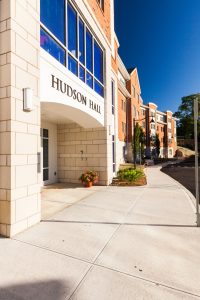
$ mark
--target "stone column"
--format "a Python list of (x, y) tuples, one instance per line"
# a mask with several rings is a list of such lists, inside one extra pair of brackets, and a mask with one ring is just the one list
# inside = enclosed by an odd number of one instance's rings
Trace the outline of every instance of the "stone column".
[[(0, 234), (6, 236), (12, 236), (40, 221), (41, 215), (41, 206), (40, 193), (41, 175), (38, 171), (37, 164), (37, 153), (41, 151), (40, 138), (40, 104), (39, 89), (40, 71), (39, 67), (40, 37), (40, 0), (0, 0)], [(23, 89), (28, 87), (33, 90), (33, 109), (30, 113), (23, 110)]]

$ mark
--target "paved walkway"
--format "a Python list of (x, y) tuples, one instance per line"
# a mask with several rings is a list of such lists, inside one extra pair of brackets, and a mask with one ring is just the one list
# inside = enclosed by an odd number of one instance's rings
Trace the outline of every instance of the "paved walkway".
[(0, 239), (0, 300), (61, 300), (65, 299), (76, 300), (120, 300), (151, 299), (155, 300), (188, 299), (200, 299), (200, 228), (195, 228), (195, 216), (192, 201), (183, 188), (171, 178), (160, 172), (159, 167), (152, 167), (147, 170), (148, 180), (148, 187), (106, 187), (90, 195), (53, 216), (45, 220), (38, 225), (12, 239)]

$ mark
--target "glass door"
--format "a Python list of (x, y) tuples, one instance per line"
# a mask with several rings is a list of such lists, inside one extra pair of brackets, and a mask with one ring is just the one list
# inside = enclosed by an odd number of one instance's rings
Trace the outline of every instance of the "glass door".
[(45, 181), (49, 180), (49, 130), (47, 129), (42, 129), (42, 133), (43, 149), (43, 181)]

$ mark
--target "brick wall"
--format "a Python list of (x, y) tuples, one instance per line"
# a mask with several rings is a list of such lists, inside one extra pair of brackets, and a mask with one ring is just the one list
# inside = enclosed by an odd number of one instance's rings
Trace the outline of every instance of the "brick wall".
[(104, 10), (102, 10), (97, 0), (87, 0), (87, 1), (91, 8), (100, 25), (104, 32), (109, 42), (111, 42), (111, 6), (110, 4), (111, 0), (104, 0)]

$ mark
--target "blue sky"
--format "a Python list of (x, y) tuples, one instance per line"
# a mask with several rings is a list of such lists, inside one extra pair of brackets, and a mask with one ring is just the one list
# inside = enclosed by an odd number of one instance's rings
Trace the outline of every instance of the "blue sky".
[(160, 110), (168, 110), (176, 111), (181, 102), (181, 97), (193, 93), (200, 92), (200, 0), (115, 0), (115, 28), (120, 44), (119, 53), (127, 68), (137, 65), (144, 103), (151, 102), (157, 103)]

